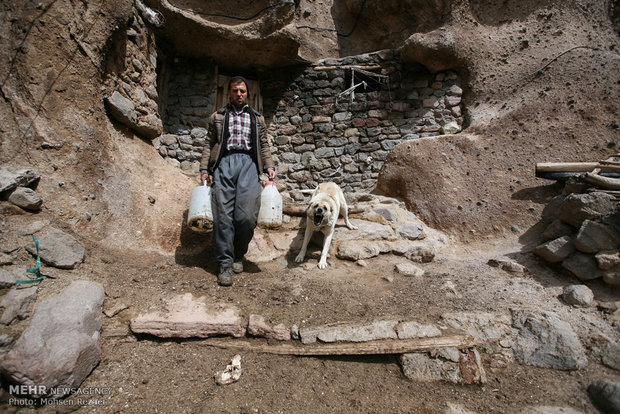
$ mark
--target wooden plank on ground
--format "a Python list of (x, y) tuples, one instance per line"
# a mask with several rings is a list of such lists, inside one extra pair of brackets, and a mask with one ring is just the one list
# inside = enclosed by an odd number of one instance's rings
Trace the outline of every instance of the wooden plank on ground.
[(239, 351), (247, 351), (283, 355), (314, 356), (337, 355), (368, 355), (391, 354), (401, 354), (415, 352), (422, 352), (442, 348), (455, 348), (462, 349), (474, 347), (478, 344), (471, 336), (463, 334), (445, 336), (405, 339), (388, 339), (354, 343), (350, 342), (342, 343), (320, 343), (308, 345), (286, 342), (272, 344), (260, 339), (254, 340), (223, 339), (207, 338), (200, 343), (209, 346)]

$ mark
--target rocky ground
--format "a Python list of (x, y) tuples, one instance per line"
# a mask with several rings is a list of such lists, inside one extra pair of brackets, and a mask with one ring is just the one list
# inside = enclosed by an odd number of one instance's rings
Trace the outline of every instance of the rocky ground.
[[(479, 413), (538, 412), (535, 407), (554, 406), (557, 412), (597, 413), (586, 389), (595, 380), (617, 378), (617, 371), (609, 365), (619, 339), (617, 313), (613, 315), (613, 302), (618, 300), (618, 292), (599, 280), (583, 283), (540, 262), (531, 252), (536, 242), (521, 234), (464, 245), (425, 228), (430, 243), (438, 247), (434, 261), (416, 264), (424, 274), (408, 277), (395, 271), (397, 265), (412, 261), (391, 253), (355, 262), (330, 257), (328, 268), (322, 271), (316, 268), (318, 245), (304, 264), (294, 264), (295, 251), (281, 252), (281, 257), (265, 262), (247, 263), (246, 272), (236, 277), (232, 288), (218, 287), (215, 281), (215, 264), (210, 255), (210, 235), (188, 233), (186, 250), (175, 257), (105, 248), (81, 240), (87, 251), (84, 262), (76, 270), (64, 270), (43, 265), (42, 271), (56, 277), (39, 283), (37, 302), (57, 294), (76, 280), (87, 279), (101, 284), (106, 289), (101, 337), (102, 359), (80, 388), (100, 390), (104, 395), (77, 395), (64, 400), (68, 407), (53, 407), (63, 413), (89, 401), (97, 407), (82, 407), (79, 411), (108, 412), (352, 412), (475, 412)], [(452, 313), (466, 314), (478, 331), (485, 331), (488, 320), (505, 333), (499, 336), (476, 334), (487, 380), (482, 384), (462, 384), (406, 378), (398, 355), (309, 357), (274, 355), (244, 350), (215, 348), (198, 339), (163, 339), (148, 335), (135, 335), (128, 329), (131, 321), (148, 310), (164, 309), (171, 297), (188, 292), (207, 301), (237, 307), (245, 320), (251, 314), (263, 315), (269, 323), (303, 328), (339, 322), (358, 323), (395, 319), (446, 326)], [(515, 310), (555, 313), (571, 326), (584, 348), (588, 364), (576, 370), (559, 370), (518, 364), (511, 354), (516, 330), (504, 321)], [(6, 216), (3, 228), (3, 246), (14, 246), (12, 263), (4, 269), (32, 267), (35, 259), (22, 248), (33, 243), (27, 228), (32, 219), (30, 214)], [(572, 284), (588, 285), (597, 301), (585, 307), (569, 306), (561, 297), (566, 286)], [(213, 376), (226, 367), (237, 352), (241, 357), (242, 374), (238, 382), (228, 385), (217, 385)], [(281, 230), (260, 230), (258, 238), (300, 232), (298, 218), (294, 217)], [(28, 324), (29, 318), (6, 326), (4, 331), (15, 339)], [(493, 258), (510, 262), (516, 271), (510, 272), (489, 264)], [(20, 410), (5, 391), (2, 400), (9, 413)], [(278, 341), (250, 338), (255, 345)], [(338, 231), (342, 238), (348, 230), (342, 224)], [(505, 352), (496, 351), (500, 339)], [(352, 217), (361, 223), (361, 213)]]
[[(199, 182), (165, 163), (147, 140), (110, 121), (104, 106), (106, 82), (122, 71), (125, 60), (121, 39), (133, 14), (132, 2), (113, 0), (98, 3), (56, 0), (36, 2), (3, 2), (0, 6), (0, 163), (14, 171), (36, 167), (41, 177), (32, 187), (43, 201), (33, 213), (0, 196), (0, 269), (23, 278), (34, 265), (32, 233), (39, 236), (54, 228), (72, 236), (84, 249), (84, 262), (69, 270), (43, 264), (42, 271), (55, 277), (42, 280), (23, 313), (28, 317), (1, 326), (0, 349), (5, 353), (32, 321), (34, 309), (78, 280), (98, 282), (106, 292), (101, 317), (101, 359), (80, 387), (100, 394), (68, 397), (63, 405), (35, 407), (40, 412), (265, 412), (396, 412), (435, 413), (598, 412), (587, 390), (596, 380), (618, 381), (618, 289), (597, 280), (579, 281), (557, 265), (549, 265), (532, 254), (545, 227), (539, 224), (544, 209), (563, 186), (534, 177), (537, 162), (599, 161), (617, 153), (620, 140), (618, 118), (618, 15), (616, 1), (525, 1), (496, 3), (478, 0), (435, 3), (408, 1), (409, 9), (442, 19), (422, 19), (402, 13), (402, 1), (332, 3), (306, 0), (283, 6), (287, 14), (272, 21), (283, 46), (259, 56), (265, 64), (336, 57), (391, 48), (400, 49), (403, 60), (422, 63), (432, 72), (450, 69), (463, 75), (466, 124), (462, 134), (395, 148), (379, 178), (377, 191), (401, 199), (424, 223), (428, 241), (436, 241), (434, 261), (416, 264), (424, 274), (405, 276), (394, 269), (410, 260), (393, 252), (355, 262), (332, 255), (327, 270), (316, 269), (316, 251), (301, 265), (294, 264), (295, 250), (284, 249), (268, 261), (259, 260), (261, 249), (230, 289), (217, 287), (210, 237), (193, 233), (183, 226), (190, 192)], [(275, 325), (311, 327), (340, 322), (361, 324), (394, 318), (442, 327), (461, 319), (460, 327), (476, 337), (487, 382), (469, 385), (409, 378), (399, 356), (279, 356), (248, 350), (214, 348), (197, 339), (164, 339), (130, 333), (129, 323), (146, 310), (164, 308), (170, 297), (185, 293), (238, 308), (245, 319), (256, 313)], [(532, 366), (518, 361), (522, 337), (551, 320), (546, 311), (561, 319), (544, 344), (573, 344), (562, 352), (564, 364), (572, 355), (579, 368), (567, 370)], [(267, 43), (252, 22), (242, 26), (216, 17), (203, 32), (218, 37), (217, 58), (226, 58), (231, 33), (238, 41), (235, 45), (256, 55), (256, 41)], [(237, 352), (241, 355), (242, 377), (232, 385), (216, 385), (213, 374), (225, 368)], [(570, 305), (561, 297), (568, 284), (588, 286), (595, 300), (584, 307)], [(298, 219), (293, 218), (286, 229), (259, 233), (256, 240), (278, 234), (280, 242), (302, 237)], [(5, 386), (0, 397), (3, 412), (32, 412), (28, 402), (11, 402)], [(328, 29), (353, 29), (358, 17), (362, 28), (344, 40)], [(525, 266), (527, 271), (510, 272), (488, 263), (490, 259), (505, 259), (512, 270)], [(483, 326), (498, 324), (499, 330), (476, 332), (464, 320)], [(218, 1), (216, 12), (231, 15), (232, 4)], [(252, 343), (274, 345), (274, 340), (248, 338)], [(306, 24), (329, 30), (297, 29), (296, 24)], [(164, 2), (148, 1), (150, 6), (168, 10)], [(345, 226), (339, 226), (339, 239), (350, 235)], [(524, 325), (522, 310), (535, 312)], [(178, 44), (193, 45), (192, 38), (186, 35)], [(3, 284), (2, 301), (9, 295), (8, 284)], [(186, 6), (200, 9), (198, 2), (184, 2)], [(31, 358), (49, 356), (43, 350)]]

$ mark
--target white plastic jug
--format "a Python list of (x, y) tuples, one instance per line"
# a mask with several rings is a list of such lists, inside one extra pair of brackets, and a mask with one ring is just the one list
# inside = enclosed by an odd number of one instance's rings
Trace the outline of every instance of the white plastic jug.
[(213, 225), (213, 218), (211, 206), (211, 187), (206, 185), (206, 181), (202, 185), (194, 188), (190, 197), (190, 203), (187, 220), (187, 226), (194, 231), (202, 232), (206, 232), (212, 229)]
[(282, 225), (282, 198), (278, 190), (275, 182), (271, 181), (266, 182), (261, 194), (261, 204), (258, 216), (258, 225), (262, 227), (278, 227)]

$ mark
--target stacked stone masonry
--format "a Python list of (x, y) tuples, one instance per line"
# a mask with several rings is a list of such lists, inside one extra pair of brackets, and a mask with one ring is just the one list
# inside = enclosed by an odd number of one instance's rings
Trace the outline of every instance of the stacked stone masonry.
[(132, 129), (139, 135), (148, 139), (152, 139), (161, 135), (163, 130), (162, 120), (159, 112), (161, 103), (157, 85), (157, 51), (155, 35), (146, 24), (139, 13), (136, 11), (122, 34), (125, 41), (115, 43), (116, 50), (111, 51), (107, 64), (109, 71), (106, 81), (108, 109), (114, 119)]
[(192, 169), (197, 173), (203, 147), (206, 143), (207, 125), (209, 117), (215, 109), (215, 92), (214, 64), (210, 62), (177, 58), (171, 63), (166, 64), (165, 72), (169, 73), (165, 90), (166, 95), (164, 113), (164, 133), (154, 141), (157, 151), (172, 164), (185, 170)]
[(549, 224), (541, 235), (541, 244), (535, 249), (534, 253), (549, 263), (558, 264), (571, 275), (582, 281), (601, 279), (607, 284), (615, 286), (620, 285), (620, 205), (613, 195), (602, 192), (596, 191), (582, 194), (574, 193), (567, 196), (557, 196), (546, 208), (543, 219)]
[[(278, 165), (279, 179), (284, 181), (289, 192), (294, 193), (300, 189), (314, 188), (319, 182), (336, 181), (346, 191), (364, 191), (373, 187), (389, 151), (401, 142), (418, 138), (459, 132), (463, 125), (460, 79), (453, 71), (431, 74), (420, 64), (401, 64), (399, 52), (390, 50), (339, 59), (325, 59), (308, 66), (271, 70), (261, 74), (260, 80), (268, 132)], [(205, 143), (207, 118), (214, 109), (215, 93), (214, 64), (209, 62), (191, 62), (187, 60), (178, 60), (168, 64), (167, 84), (163, 87), (165, 96), (164, 133), (153, 142), (161, 155), (174, 165), (197, 173), (201, 152)], [(366, 91), (359, 85), (353, 96), (345, 92), (355, 83), (366, 82)]]

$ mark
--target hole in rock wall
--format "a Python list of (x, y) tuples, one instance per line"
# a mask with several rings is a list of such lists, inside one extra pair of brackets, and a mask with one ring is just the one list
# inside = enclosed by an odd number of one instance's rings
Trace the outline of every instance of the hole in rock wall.
[[(298, 190), (312, 188), (324, 181), (335, 181), (346, 191), (367, 191), (373, 187), (390, 150), (403, 141), (458, 132), (463, 128), (462, 91), (458, 74), (451, 71), (431, 74), (423, 65), (412, 63), (401, 63), (399, 52), (390, 50), (339, 59), (325, 59), (310, 65), (271, 69), (256, 73), (238, 73), (251, 80), (251, 105), (264, 114), (278, 167), (279, 180), (294, 197)], [(227, 87), (230, 77), (237, 74), (233, 70), (221, 71), (214, 61), (206, 59), (175, 58), (162, 63), (159, 74), (160, 104), (164, 133), (154, 141), (161, 156), (191, 174), (197, 174), (203, 146), (206, 142), (208, 117), (228, 101)]]

